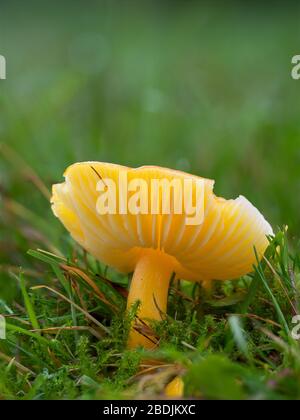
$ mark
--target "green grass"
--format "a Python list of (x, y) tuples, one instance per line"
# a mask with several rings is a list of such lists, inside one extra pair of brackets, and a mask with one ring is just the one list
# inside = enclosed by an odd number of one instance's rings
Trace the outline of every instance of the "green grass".
[[(300, 398), (299, 343), (291, 338), (292, 316), (299, 312), (300, 140), (298, 82), (290, 79), (291, 57), (299, 52), (299, 4), (263, 6), (252, 2), (251, 7), (233, 1), (230, 6), (178, 1), (91, 1), (89, 8), (83, 8), (81, 1), (66, 1), (43, 5), (33, 1), (24, 11), (17, 2), (1, 5), (0, 26), (0, 51), (7, 59), (7, 80), (0, 82), (0, 312), (7, 317), (8, 340), (0, 340), (0, 399), (84, 398), (136, 398), (161, 396), (165, 383), (178, 374), (184, 377), (186, 397), (276, 399)], [(160, 339), (160, 348), (149, 356), (155, 361), (152, 375), (145, 379), (148, 352), (125, 350), (128, 327), (135, 311), (124, 318), (128, 279), (84, 254), (51, 213), (48, 196), (51, 185), (62, 180), (62, 173), (69, 164), (84, 160), (99, 160), (131, 165), (154, 164), (180, 169), (216, 180), (216, 193), (229, 198), (243, 194), (260, 209), (277, 233), (263, 260), (250, 275), (232, 282), (216, 283), (211, 291), (182, 281), (171, 286), (167, 318), (152, 327)], [(137, 375), (141, 362), (145, 370), (144, 375)], [(277, 227), (289, 225), (287, 232)]]
[[(153, 323), (151, 327), (160, 341), (160, 348), (152, 352), (141, 350), (125, 350), (129, 326), (136, 310), (124, 317), (128, 277), (117, 276), (109, 270), (104, 278), (105, 268), (83, 252), (74, 244), (70, 244), (69, 256), (66, 260), (42, 251), (30, 251), (32, 275), (24, 273), (11, 275), (11, 281), (16, 283), (20, 296), (17, 301), (2, 308), (7, 320), (7, 340), (0, 341), (0, 357), (3, 368), (0, 374), (0, 396), (6, 399), (58, 399), (73, 398), (86, 399), (117, 398), (162, 398), (165, 384), (177, 374), (182, 375), (185, 385), (185, 398), (242, 399), (300, 399), (300, 354), (298, 342), (291, 337), (293, 315), (299, 311), (299, 296), (300, 266), (299, 257), (288, 249), (284, 232), (278, 232), (266, 252), (266, 258), (258, 264), (253, 273), (239, 280), (230, 282), (217, 282), (210, 291), (188, 282), (178, 281), (172, 284), (169, 298), (168, 315), (160, 322)], [(149, 367), (152, 374), (147, 376)]]

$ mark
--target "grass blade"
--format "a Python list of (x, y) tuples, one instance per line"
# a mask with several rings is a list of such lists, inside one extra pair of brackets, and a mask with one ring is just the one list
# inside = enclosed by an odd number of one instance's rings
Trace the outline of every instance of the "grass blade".
[(38, 329), (40, 328), (35, 312), (33, 305), (29, 296), (26, 289), (24, 275), (22, 271), (21, 271), (18, 278), (17, 276), (13, 274), (13, 276), (17, 278), (19, 281), (22, 294), (29, 319), (31, 324), (34, 329)]

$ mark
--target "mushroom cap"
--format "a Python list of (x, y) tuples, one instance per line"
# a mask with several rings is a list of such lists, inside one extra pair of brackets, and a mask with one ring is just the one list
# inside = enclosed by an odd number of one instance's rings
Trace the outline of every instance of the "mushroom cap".
[[(179, 278), (195, 281), (220, 280), (234, 279), (251, 271), (256, 260), (254, 247), (261, 258), (268, 244), (267, 235), (273, 235), (272, 228), (259, 211), (243, 196), (228, 200), (216, 196), (213, 192), (214, 181), (175, 170), (153, 166), (145, 166), (135, 169), (115, 164), (96, 162), (83, 162), (71, 165), (64, 173), (65, 182), (53, 186), (51, 203), (53, 212), (80, 245), (99, 260), (123, 273), (129, 273), (133, 271), (142, 254), (151, 249), (166, 255)], [(191, 191), (193, 200), (196, 200), (196, 181), (200, 179), (203, 191), (203, 219), (200, 224), (192, 225), (186, 223), (187, 214), (183, 211), (181, 215), (175, 213), (173, 206), (169, 214), (163, 214), (161, 208), (158, 214), (133, 214), (129, 212), (125, 214), (100, 214), (97, 210), (97, 201), (99, 197), (98, 182), (105, 184), (105, 179), (111, 179), (115, 182), (117, 191), (117, 209), (119, 204), (118, 194), (120, 174), (126, 175), (128, 183), (134, 179), (141, 179), (149, 185), (148, 197), (151, 202), (151, 180), (156, 179), (178, 180), (182, 183), (187, 179), (191, 180)], [(164, 193), (159, 189), (156, 198), (161, 205)], [(173, 204), (181, 197), (175, 197), (174, 191)]]

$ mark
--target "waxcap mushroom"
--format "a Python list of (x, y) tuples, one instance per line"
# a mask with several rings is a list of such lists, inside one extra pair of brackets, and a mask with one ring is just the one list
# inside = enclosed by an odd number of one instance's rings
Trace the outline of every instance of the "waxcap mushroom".
[[(241, 196), (233, 200), (226, 200), (213, 194), (214, 181), (174, 170), (153, 166), (145, 166), (134, 169), (115, 164), (96, 162), (82, 162), (69, 166), (66, 171), (64, 183), (54, 185), (51, 202), (53, 211), (78, 243), (96, 258), (123, 273), (133, 273), (128, 300), (128, 306), (140, 299), (139, 315), (141, 319), (160, 319), (160, 311), (166, 311), (169, 282), (173, 272), (179, 278), (192, 281), (224, 280), (237, 278), (250, 272), (256, 260), (254, 247), (260, 259), (268, 244), (267, 236), (273, 234), (272, 228), (262, 215), (245, 197)], [(171, 189), (169, 198), (172, 202), (167, 213), (163, 211), (164, 189), (156, 189), (154, 197), (151, 188), (153, 180), (178, 181), (183, 188), (188, 180), (192, 181), (188, 186), (192, 202), (197, 202), (199, 185), (201, 190), (201, 221), (197, 224), (187, 224), (188, 214), (183, 210), (181, 214), (173, 210), (183, 196)], [(148, 190), (141, 193), (141, 189), (128, 191), (126, 210), (129, 202), (132, 198), (141, 205), (142, 194), (151, 202), (154, 198), (159, 204), (159, 210), (154, 214), (144, 209), (134, 214), (124, 211), (124, 199), (118, 194), (125, 177), (127, 182), (139, 180), (135, 187), (148, 186)], [(114, 193), (116, 201), (112, 212), (102, 213), (99, 209), (99, 197), (109, 193), (110, 184), (115, 185), (110, 194)], [(142, 344), (149, 347), (149, 341), (139, 333), (133, 332), (130, 339), (130, 346)]]

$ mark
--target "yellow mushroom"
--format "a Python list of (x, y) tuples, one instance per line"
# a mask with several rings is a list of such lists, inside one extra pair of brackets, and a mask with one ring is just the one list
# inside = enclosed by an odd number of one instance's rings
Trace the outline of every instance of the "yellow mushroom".
[[(224, 280), (237, 278), (251, 271), (255, 260), (254, 246), (260, 258), (268, 245), (267, 235), (273, 235), (272, 228), (259, 211), (243, 195), (233, 200), (226, 200), (216, 196), (213, 192), (214, 181), (173, 170), (152, 166), (146, 166), (134, 169), (114, 164), (95, 162), (84, 162), (71, 165), (65, 172), (65, 183), (53, 185), (52, 206), (53, 212), (61, 221), (77, 242), (97, 259), (123, 273), (133, 273), (128, 299), (128, 309), (135, 301), (140, 300), (138, 316), (143, 325), (148, 320), (161, 320), (161, 313), (166, 313), (169, 284), (173, 272), (178, 278), (206, 283), (212, 280)], [(137, 330), (131, 329), (128, 346), (133, 348), (140, 345), (151, 349), (155, 343)], [(189, 205), (184, 206), (182, 201), (189, 201)], [(193, 218), (190, 209), (196, 209)]]
[(167, 397), (176, 399), (182, 397), (184, 390), (184, 384), (182, 380), (179, 376), (177, 376), (170, 382), (169, 382), (165, 388), (164, 392)]

